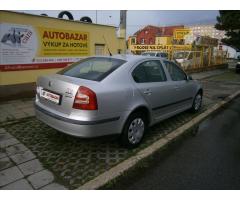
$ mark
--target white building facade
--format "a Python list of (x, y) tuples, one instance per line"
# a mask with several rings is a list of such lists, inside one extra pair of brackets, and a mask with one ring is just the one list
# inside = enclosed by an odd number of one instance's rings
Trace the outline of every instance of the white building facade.
[(225, 37), (225, 31), (217, 30), (214, 26), (213, 24), (209, 25), (196, 25), (186, 26), (186, 28), (190, 29), (190, 34), (186, 35), (185, 38), (185, 44), (192, 44), (195, 39), (199, 36), (209, 36), (209, 37), (218, 39), (219, 41)]

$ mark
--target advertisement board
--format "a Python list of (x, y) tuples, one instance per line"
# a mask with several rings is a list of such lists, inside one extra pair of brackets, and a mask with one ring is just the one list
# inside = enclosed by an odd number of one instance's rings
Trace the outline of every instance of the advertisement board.
[(130, 48), (131, 51), (156, 51), (167, 50), (172, 48), (172, 44), (171, 46), (169, 45), (131, 45)]
[(185, 35), (188, 35), (190, 33), (190, 29), (175, 29), (174, 32), (174, 39), (178, 40), (183, 39), (184, 39)]
[(198, 36), (195, 41), (195, 44), (199, 46), (208, 46), (217, 47), (218, 45), (218, 39), (209, 37), (210, 36)]
[(60, 68), (65, 66), (69, 63), (75, 62), (81, 58), (90, 55), (89, 41), (90, 37), (88, 32), (81, 31), (77, 31), (61, 29), (56, 29), (26, 25), (4, 23), (0, 23), (0, 71), (7, 71), (24, 70), (31, 69), (56, 68)]
[(129, 48), (131, 51), (164, 51), (177, 50), (181, 50), (190, 49), (193, 47), (190, 45), (133, 45), (129, 46)]

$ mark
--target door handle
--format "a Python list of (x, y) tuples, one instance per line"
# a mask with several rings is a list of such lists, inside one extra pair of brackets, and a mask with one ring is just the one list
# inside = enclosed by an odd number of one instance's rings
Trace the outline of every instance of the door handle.
[(146, 89), (146, 90), (142, 92), (147, 95), (151, 95), (152, 93), (150, 89)]

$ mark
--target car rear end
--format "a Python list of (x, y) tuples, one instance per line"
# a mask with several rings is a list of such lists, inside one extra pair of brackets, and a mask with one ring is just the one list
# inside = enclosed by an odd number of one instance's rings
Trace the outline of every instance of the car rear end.
[[(83, 61), (67, 68), (63, 70), (58, 74), (39, 77), (37, 81), (37, 91), (35, 105), (36, 117), (48, 125), (62, 132), (72, 135), (82, 137), (95, 137), (114, 133), (114, 127), (118, 127), (118, 120), (119, 116), (114, 115), (100, 111), (102, 103), (101, 99), (101, 95), (103, 95), (103, 85), (101, 81), (126, 61), (107, 59), (105, 66), (104, 58), (92, 58), (91, 57), (90, 61)], [(95, 67), (84, 63), (92, 61), (91, 60), (94, 59), (94, 63), (98, 63)], [(101, 64), (102, 69), (98, 70)]]

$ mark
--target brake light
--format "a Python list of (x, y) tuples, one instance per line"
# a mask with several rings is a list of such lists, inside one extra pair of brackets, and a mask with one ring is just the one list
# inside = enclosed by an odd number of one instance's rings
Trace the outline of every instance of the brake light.
[(95, 92), (88, 88), (83, 86), (80, 86), (75, 96), (74, 102), (73, 104), (73, 108), (77, 109), (86, 110), (97, 110), (98, 108), (97, 102), (97, 98)]

